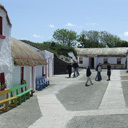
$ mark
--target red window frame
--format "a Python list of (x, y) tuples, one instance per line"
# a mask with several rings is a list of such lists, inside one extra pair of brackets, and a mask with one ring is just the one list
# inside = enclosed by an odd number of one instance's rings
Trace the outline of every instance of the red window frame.
[(83, 57), (79, 57), (79, 64), (83, 64)]
[(0, 15), (0, 39), (5, 39), (5, 36), (3, 34), (3, 19)]
[(0, 82), (1, 86), (3, 84), (5, 84), (5, 76), (4, 72), (2, 73), (0, 73)]

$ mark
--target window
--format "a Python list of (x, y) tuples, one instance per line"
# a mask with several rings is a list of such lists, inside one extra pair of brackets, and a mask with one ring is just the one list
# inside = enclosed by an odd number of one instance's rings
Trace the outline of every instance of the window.
[(107, 64), (108, 63), (108, 59), (106, 58), (104, 58), (104, 64)]
[(0, 15), (0, 35), (2, 35), (2, 17)]
[(0, 73), (0, 83), (1, 85), (5, 84), (5, 77), (4, 73)]
[(81, 57), (79, 57), (79, 64), (83, 64), (83, 58)]
[(117, 64), (121, 64), (121, 58), (117, 58)]
[(5, 39), (5, 36), (3, 36), (3, 19), (0, 15), (0, 39)]

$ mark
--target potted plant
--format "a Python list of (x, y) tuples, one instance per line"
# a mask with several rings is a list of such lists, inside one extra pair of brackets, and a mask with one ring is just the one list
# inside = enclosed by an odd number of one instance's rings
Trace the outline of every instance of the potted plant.
[(2, 84), (0, 82), (0, 91), (6, 90), (4, 89), (7, 87), (6, 83)]
[(22, 84), (26, 84), (26, 80), (22, 80), (21, 83)]

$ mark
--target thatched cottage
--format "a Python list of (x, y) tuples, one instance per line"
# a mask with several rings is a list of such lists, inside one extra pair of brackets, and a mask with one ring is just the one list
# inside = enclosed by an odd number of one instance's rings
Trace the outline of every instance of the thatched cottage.
[(37, 75), (36, 69), (38, 65), (39, 66), (45, 65), (47, 64), (45, 59), (36, 51), (32, 48), (26, 44), (20, 41), (13, 38), (11, 38), (11, 52), (13, 63), (12, 68), (13, 66), (12, 79), (12, 85), (16, 85), (20, 84), (23, 80), (26, 80), (27, 84), (30, 85), (31, 88), (35, 89), (35, 82)]
[(78, 56), (79, 66), (81, 67), (85, 67), (90, 66), (92, 68), (96, 68), (97, 64), (101, 63), (103, 68), (106, 68), (106, 64), (109, 63), (111, 64), (112, 68), (119, 69), (126, 69), (127, 67), (127, 54), (128, 48), (126, 47), (122, 47), (120, 48), (76, 48)]
[(40, 65), (36, 66), (36, 77), (38, 78), (45, 74), (46, 79), (47, 78), (52, 76), (53, 74), (54, 76), (54, 54), (46, 50), (41, 50), (27, 43), (25, 43), (35, 50), (40, 54), (42, 55), (40, 56), (44, 56), (43, 57), (47, 63), (47, 65)]
[(7, 13), (6, 9), (0, 3), (0, 61), (0, 84), (2, 84), (6, 82), (8, 88), (21, 84), (21, 83), (25, 79), (29, 87), (33, 87), (31, 88), (35, 89), (36, 69), (35, 67), (38, 65), (45, 65), (47, 64), (44, 58), (36, 51), (29, 46), (24, 43), (13, 38), (11, 38), (11, 28), (12, 26)]

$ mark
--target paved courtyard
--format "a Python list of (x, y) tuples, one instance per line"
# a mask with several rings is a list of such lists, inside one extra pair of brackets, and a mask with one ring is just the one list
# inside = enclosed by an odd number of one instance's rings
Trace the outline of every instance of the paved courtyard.
[(102, 82), (95, 81), (96, 71), (92, 69), (92, 74), (91, 78), (93, 82), (93, 85), (85, 86), (86, 77), (85, 74), (85, 69), (80, 70), (80, 76), (75, 78), (68, 78), (68, 75), (57, 75), (53, 76), (50, 80), (51, 85), (43, 90), (35, 92), (34, 96), (21, 105), (17, 107), (12, 109), (5, 113), (0, 113), (0, 128), (58, 128), (128, 128), (128, 120), (127, 122), (128, 116), (128, 73), (126, 73), (126, 70), (112, 70), (112, 74), (111, 81), (107, 81), (106, 69), (102, 70)]

